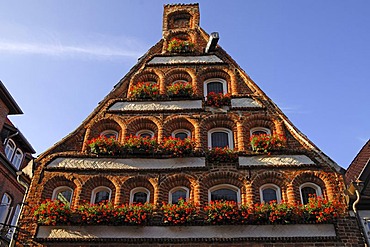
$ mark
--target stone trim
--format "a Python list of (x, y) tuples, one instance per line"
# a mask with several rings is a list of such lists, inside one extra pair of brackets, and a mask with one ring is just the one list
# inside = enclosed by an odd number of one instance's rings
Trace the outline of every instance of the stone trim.
[(174, 64), (207, 64), (207, 65), (211, 63), (214, 64), (221, 63), (225, 63), (218, 56), (214, 55), (209, 55), (211, 56), (170, 56), (166, 57), (156, 56), (151, 59), (147, 64), (150, 65), (159, 65), (163, 64), (167, 65)]
[(236, 239), (272, 239), (281, 240), (282, 238), (299, 239), (305, 238), (311, 239), (336, 238), (336, 232), (333, 224), (294, 224), (290, 225), (234, 225), (212, 226), (39, 226), (36, 235), (36, 239), (47, 241), (47, 240), (70, 241), (70, 239), (88, 241), (105, 239), (109, 240), (118, 239), (135, 241), (136, 240), (150, 239), (155, 241), (159, 241), (166, 239), (169, 241), (189, 241), (189, 239), (198, 240), (204, 240), (217, 239), (217, 241), (222, 241)]
[(239, 157), (239, 164), (241, 167), (244, 166), (267, 166), (271, 165), (278, 166), (285, 166), (292, 165), (296, 166), (303, 165), (313, 165), (315, 164), (310, 158), (305, 155), (260, 155), (262, 156), (243, 157)]

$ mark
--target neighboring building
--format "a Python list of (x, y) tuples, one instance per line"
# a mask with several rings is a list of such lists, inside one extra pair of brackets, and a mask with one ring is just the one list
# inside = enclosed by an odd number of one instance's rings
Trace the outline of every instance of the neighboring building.
[(370, 140), (365, 144), (350, 165), (345, 175), (345, 179), (347, 184), (348, 189), (347, 189), (349, 197), (349, 208), (356, 218), (366, 240), (367, 245), (370, 246)]
[[(35, 159), (36, 167), (21, 219), (21, 230), (18, 237), (18, 246), (179, 246), (183, 245), (214, 246), (259, 246), (360, 246), (364, 244), (355, 219), (343, 216), (333, 223), (325, 224), (261, 225), (231, 225), (223, 226), (203, 225), (197, 221), (191, 222), (189, 226), (164, 226), (158, 223), (164, 215), (158, 209), (162, 202), (177, 203), (179, 197), (198, 204), (201, 208), (213, 200), (224, 200), (244, 204), (252, 204), (272, 201), (302, 202), (306, 204), (310, 194), (316, 194), (330, 200), (344, 202), (344, 170), (329, 158), (295, 127), (276, 105), (218, 44), (218, 33), (207, 34), (199, 25), (200, 17), (198, 4), (164, 5), (163, 26), (163, 38), (150, 49), (102, 101), (78, 128)], [(150, 202), (156, 206), (153, 222), (147, 226), (79, 225), (80, 220), (87, 220), (76, 213), (67, 219), (78, 224), (76, 225), (42, 225), (34, 219), (34, 210), (46, 199), (58, 199), (76, 209), (86, 201), (93, 203), (108, 199), (115, 204)], [(160, 155), (149, 152), (156, 142), (162, 143), (170, 136), (182, 139), (191, 138), (195, 143), (193, 157), (172, 157), (177, 150)], [(215, 147), (232, 149), (238, 155), (236, 159), (231, 155), (206, 156), (204, 150)], [(143, 149), (135, 150), (145, 144), (128, 146), (127, 138), (134, 135), (154, 139)], [(251, 145), (250, 137), (258, 138), (263, 143), (263, 137), (276, 139), (276, 146)], [(101, 144), (92, 147), (91, 139), (105, 137), (111, 138), (108, 144)], [(113, 143), (112, 138), (127, 148), (122, 154)], [(46, 220), (64, 220), (59, 214)], [(38, 213), (52, 215), (55, 209), (48, 213), (46, 209)]]
[(32, 155), (36, 152), (19, 130), (11, 122), (8, 118), (8, 115), (24, 114), (23, 113), (20, 108), (7, 90), (2, 82), (0, 80), (0, 137), (1, 141), (0, 148), (0, 195), (1, 199), (0, 210), (0, 229), (1, 233), (0, 238), (0, 246), (8, 246), (14, 232), (14, 227), (17, 222), (26, 188), (17, 181), (17, 175), (25, 183), (29, 185), (31, 180), (30, 177), (24, 174), (16, 174), (20, 171), (33, 159)]

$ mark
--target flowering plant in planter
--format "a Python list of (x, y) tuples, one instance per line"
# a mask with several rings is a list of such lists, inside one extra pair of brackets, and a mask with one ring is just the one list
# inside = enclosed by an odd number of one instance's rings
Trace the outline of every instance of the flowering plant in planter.
[(207, 95), (205, 105), (206, 103), (206, 106), (220, 107), (225, 106), (230, 106), (231, 104), (231, 96), (230, 94), (216, 93), (212, 92)]
[(69, 205), (64, 203), (59, 200), (53, 200), (47, 199), (35, 208), (33, 210), (33, 214), (35, 219), (37, 220), (38, 224), (45, 225), (49, 225), (66, 224), (68, 221), (71, 215), (71, 210)]
[(284, 136), (280, 135), (260, 134), (258, 135), (253, 135), (250, 137), (251, 147), (252, 145), (252, 150), (258, 153), (270, 153), (268, 152), (274, 149), (278, 149), (284, 147), (284, 146), (286, 139)]
[(138, 154), (142, 153), (153, 154), (157, 152), (158, 144), (157, 139), (155, 138), (136, 136), (133, 136), (131, 135), (127, 137), (126, 137), (123, 146), (122, 144), (123, 150), (124, 152), (129, 153)]
[(190, 138), (186, 138), (183, 140), (179, 138), (169, 137), (164, 137), (161, 144), (159, 146), (159, 150), (165, 154), (171, 154), (171, 156), (176, 157), (181, 157), (192, 154), (194, 149), (195, 143)]
[(169, 86), (167, 86), (167, 96), (171, 98), (178, 97), (190, 97), (193, 95), (193, 91), (192, 84), (189, 82), (176, 82)]
[(212, 201), (204, 208), (206, 215), (205, 221), (208, 223), (215, 224), (234, 224), (239, 223), (241, 217), (240, 216), (240, 212), (237, 203), (233, 201)]
[(195, 204), (187, 202), (182, 199), (180, 199), (177, 204), (171, 204), (163, 203), (161, 209), (163, 213), (163, 223), (176, 225), (188, 223), (194, 220), (195, 218), (198, 214), (199, 213)]
[(116, 155), (120, 154), (121, 150), (121, 146), (119, 142), (113, 138), (108, 138), (104, 136), (99, 136), (101, 137), (94, 138), (88, 141), (88, 145), (90, 149), (90, 152), (95, 154), (102, 155)]
[(344, 205), (338, 201), (331, 201), (331, 202), (321, 197), (316, 197), (315, 195), (311, 195), (307, 204), (303, 206), (303, 213), (305, 218), (308, 219), (313, 219), (313, 217), (315, 221), (319, 223), (324, 222), (331, 221), (344, 213)]
[(231, 149), (230, 149), (227, 147), (222, 148), (218, 147), (210, 149), (207, 151), (206, 152), (206, 160), (211, 163), (233, 163), (238, 162), (238, 154)]
[(171, 52), (172, 53), (189, 53), (194, 51), (194, 43), (190, 42), (192, 41), (177, 39), (179, 38), (173, 38), (168, 44), (167, 51)]
[(138, 82), (137, 84), (132, 86), (129, 92), (129, 97), (140, 99), (158, 99), (160, 96), (159, 87), (158, 83), (148, 82)]

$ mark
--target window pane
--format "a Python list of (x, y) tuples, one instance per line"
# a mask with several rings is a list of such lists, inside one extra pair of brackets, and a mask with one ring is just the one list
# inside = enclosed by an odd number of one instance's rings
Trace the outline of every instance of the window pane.
[(227, 147), (229, 146), (228, 133), (222, 132), (215, 132), (211, 134), (211, 140), (213, 149), (215, 147), (219, 147), (224, 148), (222, 147)]
[(253, 131), (252, 135), (256, 135), (267, 134), (265, 131), (259, 130), (257, 131)]
[(219, 200), (228, 201), (233, 201), (237, 202), (237, 192), (229, 189), (218, 189), (220, 190), (216, 190), (212, 192), (211, 193), (211, 201)]
[(211, 83), (207, 83), (207, 92), (208, 94), (212, 92), (217, 93), (223, 93), (223, 84), (220, 82), (209, 82)]
[(12, 164), (18, 169), (19, 169), (23, 156), (23, 154), (18, 150), (17, 150), (15, 155), (12, 161)]
[(5, 148), (5, 152), (6, 156), (10, 161), (12, 157), (15, 149), (15, 147), (14, 143), (10, 140), (9, 139)]
[(133, 203), (141, 203), (143, 204), (147, 202), (147, 193), (143, 192), (136, 192), (134, 195), (133, 199)]
[(65, 204), (69, 204), (71, 203), (72, 195), (72, 191), (70, 190), (63, 190), (59, 191), (56, 197), (56, 199), (60, 200), (61, 201)]
[(316, 194), (316, 190), (314, 188), (310, 187), (305, 187), (301, 189), (302, 196), (303, 202), (303, 204), (307, 204), (309, 200), (309, 196), (311, 195), (315, 195)]
[(106, 133), (105, 135), (104, 133), (104, 137), (109, 138), (117, 139), (117, 135), (114, 133)]
[(269, 202), (274, 200), (277, 201), (277, 194), (275, 190), (271, 188), (266, 188), (268, 189), (264, 189), (262, 193), (263, 195), (263, 201), (267, 203), (269, 203)]
[(111, 194), (107, 191), (100, 191), (96, 193), (94, 204), (95, 202), (95, 204), (100, 202), (103, 201), (109, 200), (109, 195)]
[(0, 206), (0, 229), (4, 226), (1, 224), (4, 224), (9, 212), (10, 208), (11, 199), (8, 195), (4, 194), (2, 198), (2, 200)]
[(186, 194), (187, 194), (185, 190), (178, 190), (172, 193), (172, 199), (171, 203), (173, 204), (177, 204), (180, 198), (184, 199), (185, 201), (186, 199)]
[(149, 133), (143, 133), (139, 135), (141, 136), (139, 137), (146, 138), (150, 138), (153, 136)]
[(178, 138), (182, 140), (186, 139), (188, 137), (187, 133), (181, 132), (176, 134), (175, 133), (175, 138)]

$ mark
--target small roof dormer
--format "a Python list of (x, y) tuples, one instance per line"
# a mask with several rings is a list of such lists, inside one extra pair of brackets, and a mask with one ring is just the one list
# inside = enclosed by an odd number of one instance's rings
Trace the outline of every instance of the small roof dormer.
[(200, 16), (199, 10), (199, 6), (196, 2), (196, 4), (170, 4), (164, 5), (163, 22), (163, 37), (166, 38), (169, 33), (179, 31), (187, 31), (190, 29), (194, 29), (198, 28), (199, 24)]

